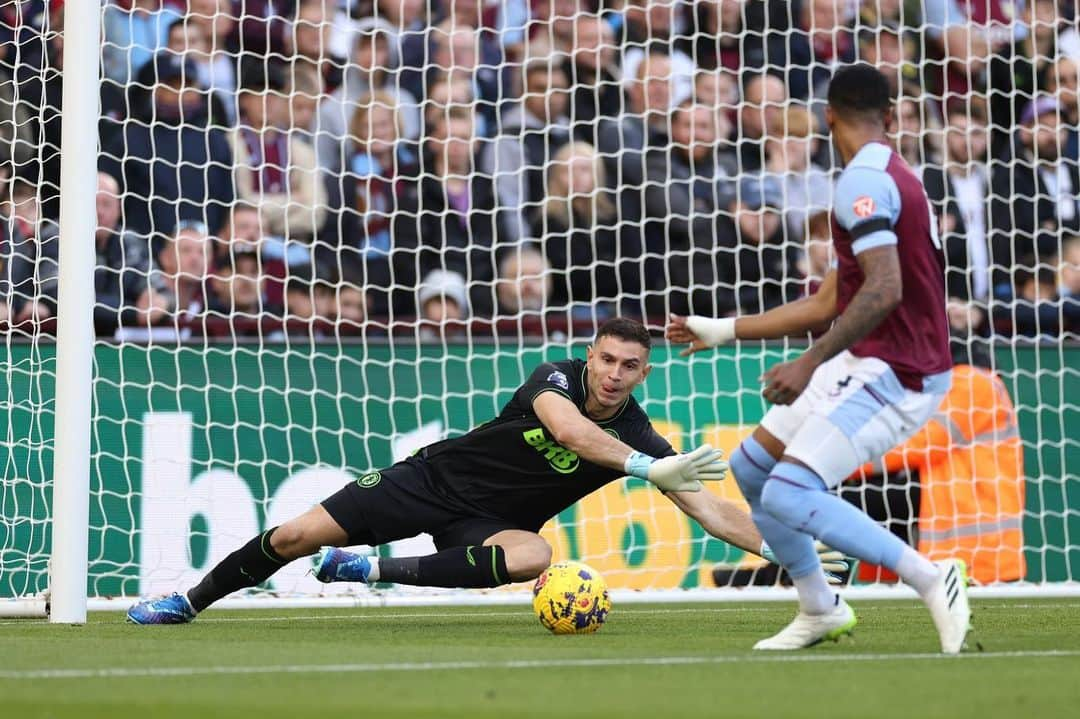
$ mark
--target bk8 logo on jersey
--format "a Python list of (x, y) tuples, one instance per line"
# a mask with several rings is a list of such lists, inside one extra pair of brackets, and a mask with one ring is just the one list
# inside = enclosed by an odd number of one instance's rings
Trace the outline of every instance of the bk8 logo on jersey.
[(542, 625), (555, 634), (582, 634), (595, 632), (603, 625), (611, 609), (611, 602), (606, 583), (597, 571), (582, 563), (573, 561), (566, 561), (552, 565), (541, 574), (534, 585), (533, 607)]
[(577, 470), (580, 464), (580, 460), (577, 454), (559, 445), (546, 437), (543, 427), (525, 431), (522, 436), (527, 444), (537, 450), (538, 453), (542, 453), (552, 469), (561, 474), (570, 474)]

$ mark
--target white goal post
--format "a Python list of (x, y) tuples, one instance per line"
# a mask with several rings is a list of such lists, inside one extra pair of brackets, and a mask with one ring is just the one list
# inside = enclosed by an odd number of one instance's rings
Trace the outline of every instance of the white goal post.
[(61, 164), (59, 262), (57, 314), (56, 395), (52, 505), (52, 545), (49, 588), (51, 621), (58, 623), (82, 623), (86, 622), (90, 487), (90, 449), (93, 360), (94, 251), (97, 144), (91, 140), (96, 134), (99, 115), (99, 70), (100, 24), (97, 3), (65, 3), (65, 26), (79, 31), (65, 33), (63, 95), (63, 136), (85, 140), (65, 143)]

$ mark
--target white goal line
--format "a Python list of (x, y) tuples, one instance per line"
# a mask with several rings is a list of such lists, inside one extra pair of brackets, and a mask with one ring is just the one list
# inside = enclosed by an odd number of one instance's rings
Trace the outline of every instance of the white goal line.
[(219, 675), (259, 675), (272, 674), (417, 672), (498, 669), (576, 668), (638, 666), (703, 665), (739, 663), (762, 663), (896, 662), (901, 661), (1039, 658), (1066, 658), (1080, 656), (1079, 650), (1048, 650), (976, 652), (950, 656), (937, 653), (857, 654), (748, 654), (705, 656), (669, 656), (630, 658), (608, 657), (525, 660), (325, 664), (291, 665), (143, 667), (86, 669), (37, 669), (0, 671), (0, 680), (36, 680), (162, 677)]

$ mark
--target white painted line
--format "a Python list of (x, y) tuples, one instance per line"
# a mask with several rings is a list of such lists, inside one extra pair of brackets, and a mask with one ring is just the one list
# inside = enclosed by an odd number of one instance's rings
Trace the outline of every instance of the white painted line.
[[(496, 611), (395, 612), (373, 607), (365, 607), (348, 614), (285, 615), (275, 614), (275, 610), (264, 608), (258, 610), (267, 616), (237, 617), (219, 616), (225, 612), (216, 611), (213, 616), (198, 618), (198, 624), (219, 623), (246, 623), (336, 620), (385, 620), (431, 618), (527, 617), (530, 610), (523, 608), (513, 611)], [(623, 607), (618, 605), (615, 610), (619, 615), (628, 614), (656, 615), (677, 614), (712, 614), (753, 612), (763, 607), (750, 605), (743, 607), (722, 606), (718, 607), (642, 608), (635, 606)], [(1021, 609), (1028, 610), (1051, 609), (1080, 609), (1080, 603), (986, 603), (977, 601), (973, 603), (973, 609)], [(39, 619), (0, 621), (0, 626), (52, 626), (47, 620)], [(877, 611), (895, 612), (897, 607), (868, 603), (856, 605), (860, 614), (870, 614)], [(105, 620), (90, 620), (89, 625), (114, 625), (118, 623), (113, 617)], [(913, 602), (913, 609), (922, 609)]]
[(672, 656), (629, 658), (610, 657), (527, 660), (394, 663), (370, 663), (307, 665), (161, 667), (102, 668), (98, 669), (40, 669), (0, 671), (0, 680), (30, 680), (126, 678), (219, 675), (235, 675), (415, 672), (474, 670), (645, 666), (700, 665), (743, 663), (778, 663), (893, 662), (902, 661), (1037, 658), (1064, 658), (1080, 656), (1080, 650), (1046, 650), (970, 653), (952, 657), (936, 653), (860, 654), (830, 654), (826, 653), (730, 655), (710, 656)]

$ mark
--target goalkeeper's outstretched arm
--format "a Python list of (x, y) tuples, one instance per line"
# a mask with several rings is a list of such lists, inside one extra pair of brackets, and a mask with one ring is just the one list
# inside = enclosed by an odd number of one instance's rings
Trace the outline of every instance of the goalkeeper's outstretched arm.
[(670, 492), (665, 495), (683, 512), (698, 522), (710, 535), (750, 553), (760, 555), (763, 540), (750, 515), (740, 505), (709, 492)]
[(630, 446), (599, 428), (581, 414), (573, 403), (555, 392), (546, 392), (537, 396), (533, 402), (533, 409), (552, 438), (562, 446), (588, 461), (614, 469), (622, 469), (627, 459), (634, 451)]
[(837, 275), (834, 269), (824, 279), (818, 291), (814, 294), (760, 314), (743, 316), (735, 318), (709, 318), (701, 316), (682, 317), (673, 314), (664, 333), (671, 342), (691, 344), (680, 354), (686, 355), (738, 339), (743, 340), (775, 339), (826, 330), (837, 316)]
[[(688, 493), (675, 491), (665, 495), (683, 512), (698, 522), (704, 530), (714, 537), (774, 563), (778, 563), (776, 557), (763, 539), (749, 514), (738, 504), (709, 492)], [(830, 584), (841, 584), (850, 568), (850, 562), (843, 554), (819, 542), (815, 546)]]
[(722, 453), (706, 443), (686, 454), (659, 458), (652, 457), (638, 451), (607, 433), (582, 415), (574, 404), (562, 396), (553, 392), (544, 392), (533, 399), (533, 407), (539, 419), (556, 442), (586, 460), (651, 482), (663, 491), (701, 491), (701, 481), (720, 481), (727, 472), (727, 463), (722, 460)]

